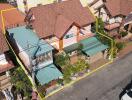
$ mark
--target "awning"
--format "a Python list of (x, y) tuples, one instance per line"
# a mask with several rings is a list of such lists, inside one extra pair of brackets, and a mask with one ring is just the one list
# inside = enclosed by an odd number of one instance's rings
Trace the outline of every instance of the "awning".
[(99, 52), (103, 51), (108, 48), (108, 46), (103, 44), (95, 37), (90, 37), (92, 38), (88, 38), (86, 39), (81, 41), (81, 43), (83, 46), (83, 47), (82, 51), (89, 56), (91, 56), (97, 54)]
[(36, 73), (36, 77), (40, 84), (43, 85), (52, 81), (53, 80), (55, 80), (61, 77), (62, 77), (62, 73), (58, 70), (54, 64), (51, 64), (43, 68), (38, 70)]
[(78, 43), (75, 43), (71, 45), (64, 48), (64, 51), (67, 53), (69, 53), (78, 49), (79, 45)]

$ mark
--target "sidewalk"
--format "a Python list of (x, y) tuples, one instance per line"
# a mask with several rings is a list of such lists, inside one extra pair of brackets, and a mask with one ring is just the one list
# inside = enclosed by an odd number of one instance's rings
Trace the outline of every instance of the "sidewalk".
[(91, 64), (90, 65), (90, 70), (92, 70), (96, 69), (105, 64), (109, 62), (109, 60), (107, 59), (102, 59), (104, 58), (100, 59), (97, 61)]
[(132, 52), (132, 42), (131, 42), (129, 43), (128, 43), (124, 49), (119, 52), (118, 57), (121, 58), (125, 56), (127, 54), (131, 52)]

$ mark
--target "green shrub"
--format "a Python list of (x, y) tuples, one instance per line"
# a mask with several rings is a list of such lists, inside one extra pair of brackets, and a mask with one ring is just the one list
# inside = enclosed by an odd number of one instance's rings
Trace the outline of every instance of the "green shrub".
[(128, 33), (124, 31), (123, 31), (119, 33), (121, 34), (120, 35), (123, 37), (125, 37)]
[(68, 63), (69, 63), (69, 59), (70, 59), (68, 55), (60, 54), (59, 54), (55, 56), (55, 63), (61, 67), (62, 67)]
[(124, 48), (124, 43), (123, 42), (120, 42), (116, 43), (116, 46), (118, 50), (118, 52)]
[(132, 27), (130, 31), (132, 34)]

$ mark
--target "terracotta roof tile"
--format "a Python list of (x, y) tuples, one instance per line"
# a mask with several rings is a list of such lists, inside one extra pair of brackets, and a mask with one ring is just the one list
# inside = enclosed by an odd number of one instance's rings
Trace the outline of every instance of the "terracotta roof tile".
[(4, 72), (13, 68), (14, 68), (14, 66), (12, 62), (13, 61), (9, 61), (7, 64), (1, 65), (0, 66), (0, 73)]
[[(16, 24), (24, 24), (24, 15), (20, 13), (17, 9), (13, 9), (15, 10), (8, 11), (3, 13), (3, 15), (5, 23), (6, 28), (9, 27), (13, 27), (18, 25)], [(2, 53), (8, 50), (8, 47), (5, 39), (3, 34), (2, 33), (2, 19), (0, 14), (0, 53)], [(10, 5), (5, 3), (0, 3), (0, 11), (3, 10), (11, 8), (12, 8), (14, 7)]]
[(105, 4), (106, 6), (106, 7), (112, 16), (116, 16), (121, 14), (126, 16), (127, 15), (132, 11), (132, 0), (107, 0)]
[(80, 26), (84, 26), (90, 24), (95, 21), (95, 20), (91, 14), (88, 10), (87, 8), (82, 7), (82, 6), (79, 0), (67, 0), (69, 1), (65, 1), (58, 3), (51, 4), (47, 5), (43, 5), (36, 7), (32, 8), (29, 12), (26, 18), (26, 21), (28, 21), (28, 17), (31, 17), (29, 16), (34, 15), (35, 19), (31, 24), (33, 25), (33, 27), (41, 38), (43, 38), (51, 35), (55, 35), (59, 38), (62, 38), (69, 27), (74, 23), (75, 23)]

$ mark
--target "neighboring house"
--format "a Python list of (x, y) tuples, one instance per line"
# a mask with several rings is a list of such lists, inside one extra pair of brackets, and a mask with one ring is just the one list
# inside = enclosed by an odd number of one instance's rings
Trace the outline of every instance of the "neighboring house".
[(35, 7), (40, 5), (44, 5), (52, 3), (53, 3), (57, 0), (16, 0), (16, 2), (18, 9), (22, 12), (26, 13), (30, 8)]
[[(12, 59), (11, 52), (6, 41), (6, 40), (5, 36), (3, 32), (2, 19), (0, 14), (0, 90), (2, 90), (5, 95), (7, 100), (10, 99), (7, 96), (6, 92), (4, 92), (8, 90), (6, 89), (10, 90), (11, 88), (10, 77), (9, 70), (13, 68), (14, 68), (14, 63), (13, 65)], [(9, 11), (2, 13), (3, 15), (4, 20), (5, 24), (4, 23), (5, 27), (6, 28), (18, 26), (24, 23), (24, 16), (15, 9), (16, 10)], [(0, 11), (3, 10), (9, 9), (14, 7), (10, 5), (5, 3), (0, 3)]]
[(9, 70), (13, 68), (14, 66), (10, 57), (10, 52), (8, 46), (6, 42), (6, 40), (3, 34), (0, 32), (0, 90), (4, 90), (9, 87), (11, 86), (9, 74)]
[[(71, 53), (73, 52), (78, 49), (77, 43), (78, 43), (82, 40), (92, 37), (96, 34), (92, 33), (91, 28), (95, 20), (88, 8), (82, 6), (79, 0), (69, 0), (67, 1), (63, 1), (63, 2), (46, 5), (42, 5), (38, 7), (35, 7), (31, 8), (26, 17), (25, 20), (27, 22), (27, 26), (34, 30), (38, 35), (38, 36), (46, 41), (50, 44), (58, 51), (67, 51)], [(100, 50), (97, 52), (101, 52), (103, 51), (107, 48), (105, 48), (101, 51)], [(89, 44), (88, 41), (85, 43)], [(96, 51), (95, 55), (97, 53)], [(87, 49), (88, 50), (91, 48)], [(95, 42), (94, 40), (93, 42)], [(71, 55), (73, 55), (72, 53)]]
[[(25, 16), (16, 9), (14, 9), (12, 10), (6, 11), (1, 14), (3, 14), (4, 22), (6, 28), (10, 28), (20, 26), (26, 24), (24, 22), (24, 18)], [(0, 3), (0, 11), (3, 10), (10, 9), (11, 8), (15, 8), (11, 5), (6, 3)], [(2, 18), (1, 17), (3, 16), (0, 16), (0, 27), (2, 31)]]
[(54, 80), (56, 80), (63, 77), (61, 73), (56, 67), (53, 63), (53, 58), (52, 53), (53, 47), (50, 45), (45, 41), (37, 36), (35, 32), (34, 33), (31, 29), (27, 29), (26, 26), (21, 26), (16, 28), (8, 29), (8, 38), (10, 42), (16, 53), (19, 57), (28, 70), (32, 75), (32, 78), (37, 78), (38, 82), (42, 85), (46, 84)]
[(118, 33), (119, 29), (120, 25), (121, 27), (122, 22), (127, 15), (132, 11), (132, 1), (128, 0), (115, 0), (117, 1), (113, 0), (101, 0), (104, 2), (103, 6), (102, 6), (98, 8), (99, 14), (98, 12), (98, 17), (101, 17), (102, 19), (105, 23), (105, 27), (106, 31), (110, 33), (110, 34), (114, 34)]
[[(69, 1), (67, 0), (9, 0), (10, 2), (8, 3), (14, 4), (12, 5), (17, 4), (17, 8), (22, 12), (27, 13), (27, 12), (30, 8), (35, 7), (41, 5), (45, 5), (53, 3), (63, 2), (64, 1)], [(91, 4), (96, 1), (94, 0), (80, 0), (81, 4), (85, 7), (89, 4)]]
[(132, 13), (130, 13), (124, 20), (122, 24), (123, 24), (123, 26), (127, 28), (126, 30), (132, 33)]

